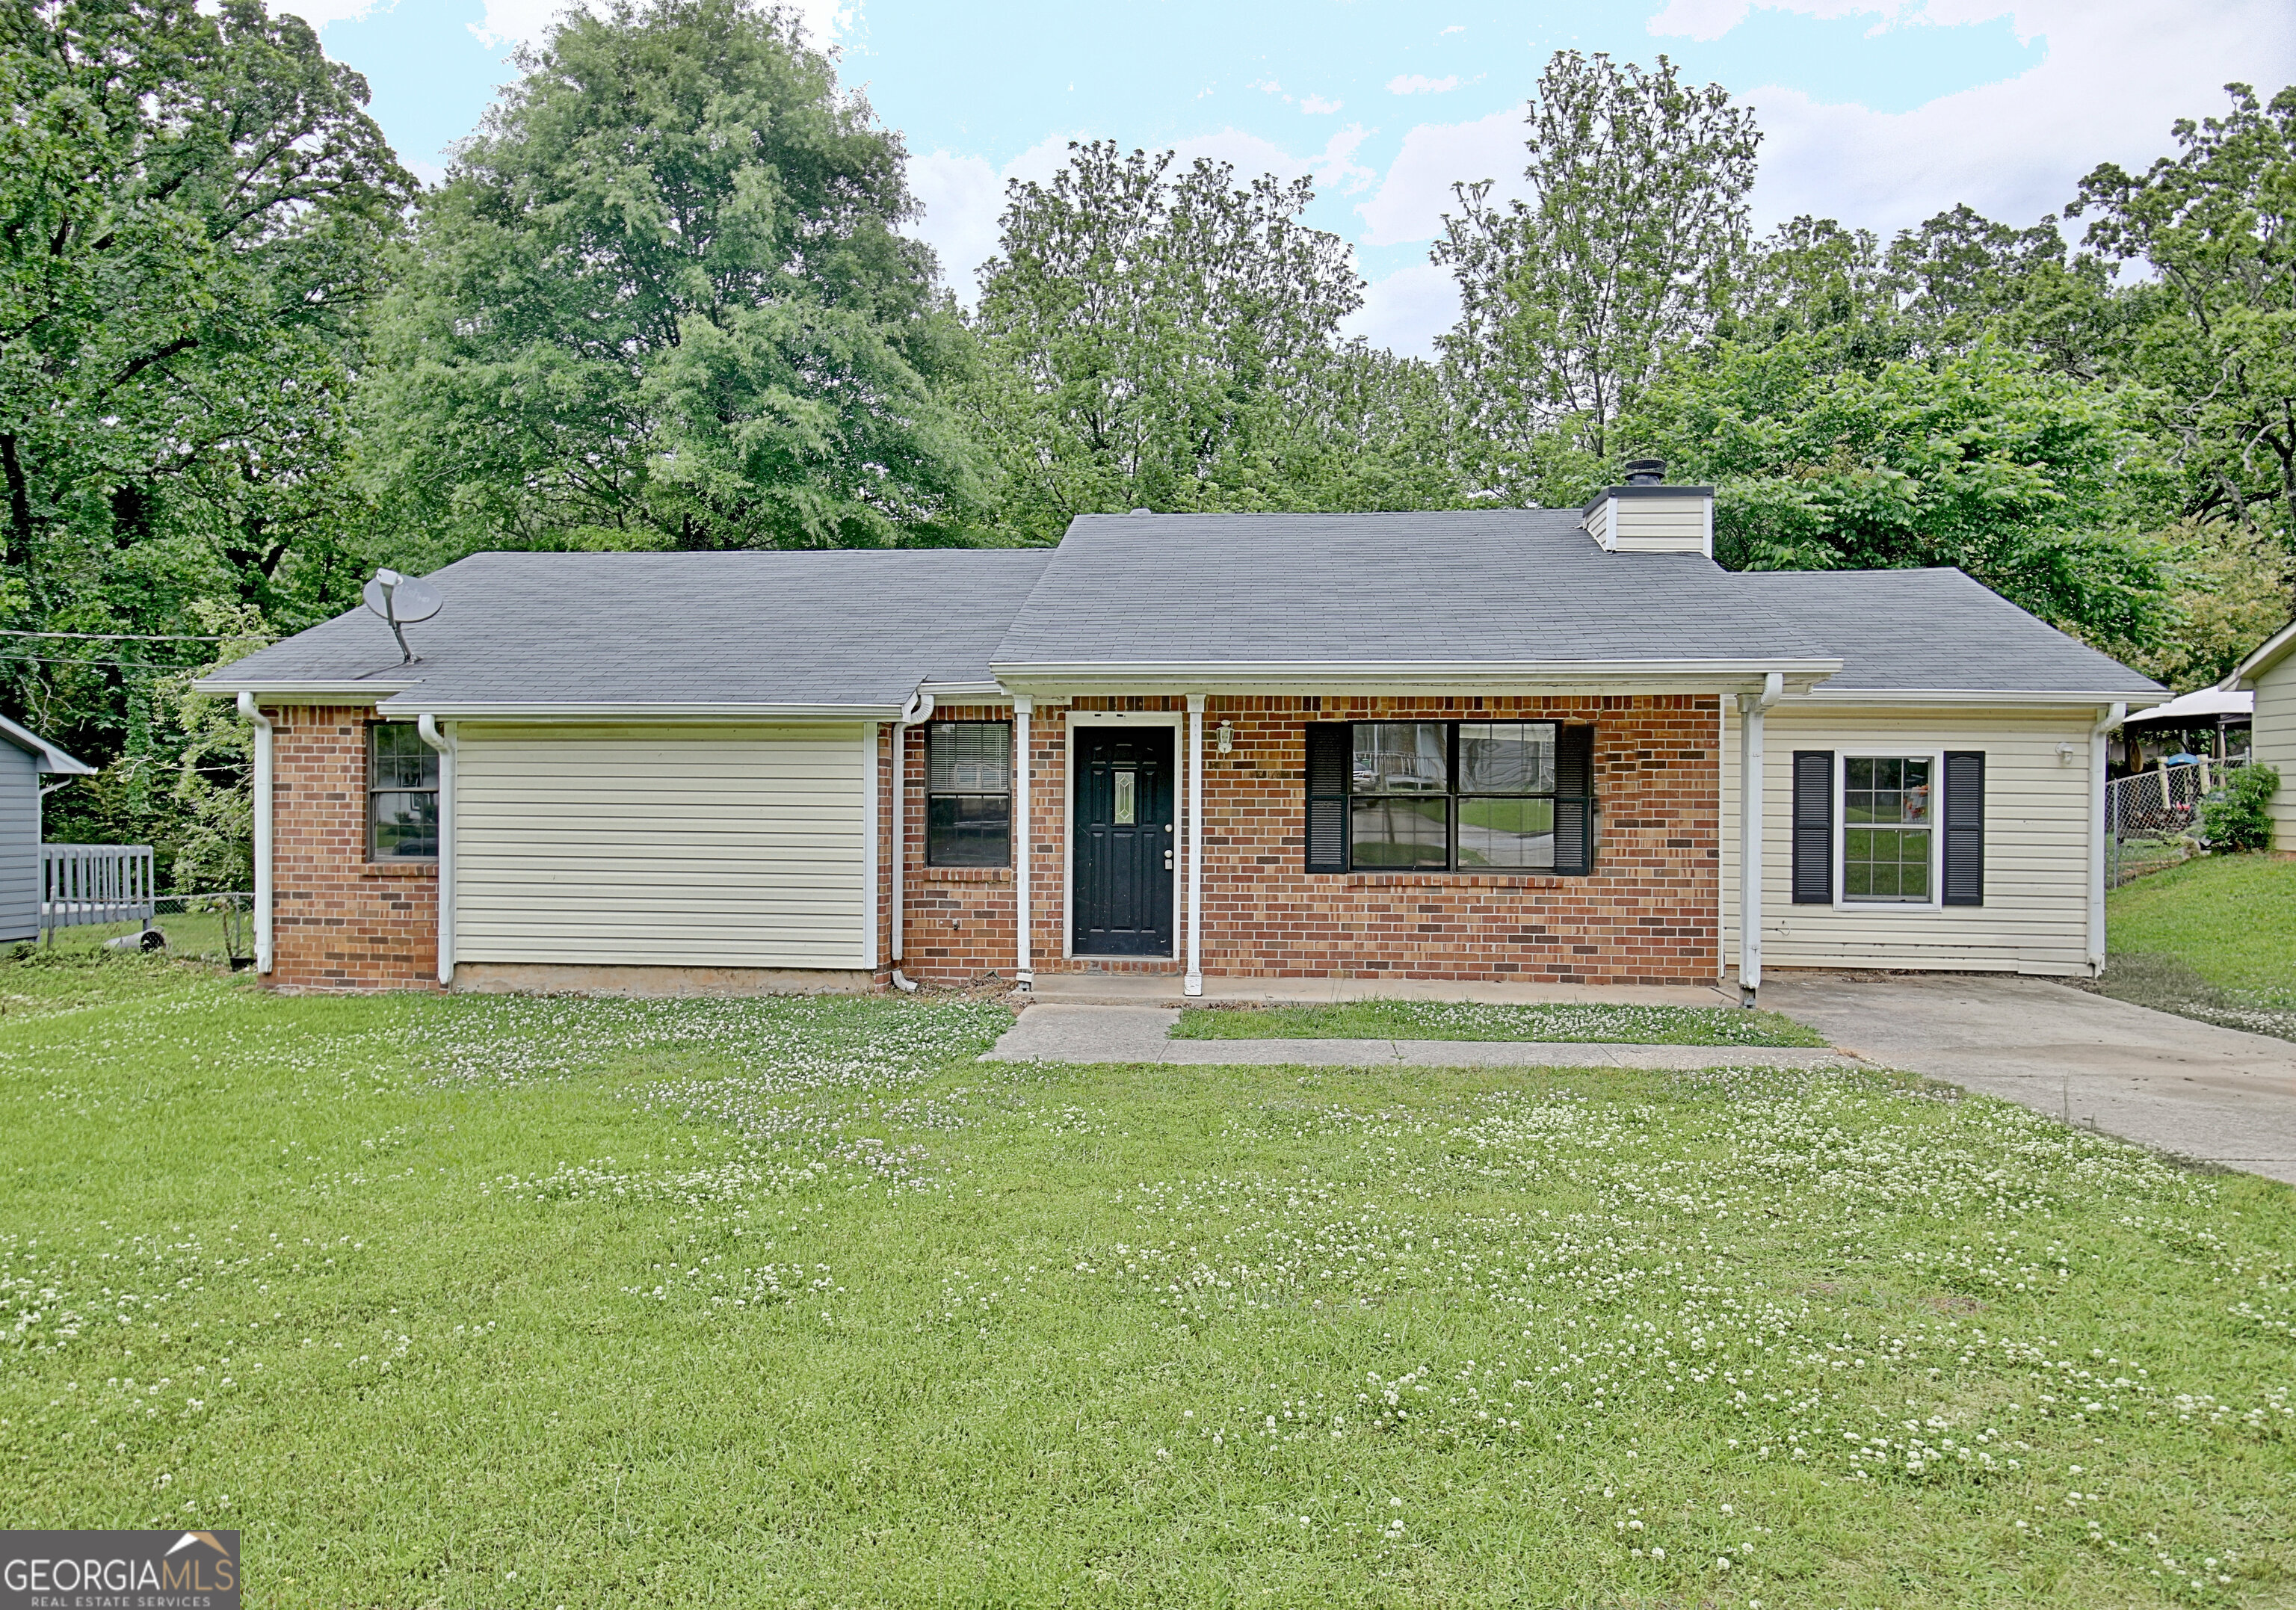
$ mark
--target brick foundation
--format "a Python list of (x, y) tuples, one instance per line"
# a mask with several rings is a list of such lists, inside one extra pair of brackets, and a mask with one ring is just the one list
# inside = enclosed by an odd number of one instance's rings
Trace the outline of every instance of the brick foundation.
[(275, 725), (275, 968), (266, 982), (284, 989), (326, 990), (436, 988), (437, 870), (430, 863), (370, 864), (366, 858), (366, 729), (373, 711), (357, 707), (291, 706), (268, 711)]

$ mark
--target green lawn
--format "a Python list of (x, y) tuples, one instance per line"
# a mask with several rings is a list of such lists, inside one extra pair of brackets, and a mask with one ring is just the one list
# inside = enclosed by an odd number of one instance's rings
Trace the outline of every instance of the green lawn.
[(2138, 880), (2112, 892), (2107, 899), (2108, 967), (2098, 987), (2105, 994), (2198, 1018), (2296, 1039), (2296, 861), (2259, 855), (2206, 857)]
[(972, 1062), (1009, 1017), (997, 1005), (890, 999), (657, 1003), (431, 998), (280, 998), (178, 965), (121, 959), (0, 968), (0, 1485), (12, 1526), (238, 1526), (254, 1606), (1474, 1605), (1780, 1606), (2286, 1605), (2296, 1591), (2296, 1201), (2248, 1176), (2200, 1176), (2014, 1107), (1875, 1074), (1039, 1066)]
[(1578, 1004), (1493, 1005), (1387, 1000), (1370, 1000), (1323, 1006), (1207, 1007), (1185, 1010), (1170, 1034), (1174, 1039), (1382, 1039), (1813, 1047), (1827, 1043), (1811, 1029), (1775, 1013), (1737, 1009)]

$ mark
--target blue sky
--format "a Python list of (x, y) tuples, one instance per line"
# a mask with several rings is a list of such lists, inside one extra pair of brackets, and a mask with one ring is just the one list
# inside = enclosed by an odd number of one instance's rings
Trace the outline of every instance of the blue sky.
[[(2216, 110), (2225, 79), (2244, 78), (2269, 92), (2296, 78), (2296, 8), (2284, 0), (1583, 0), (1578, 4), (1434, 0), (1025, 0), (955, 6), (929, 0), (804, 0), (808, 32), (840, 51), (842, 74), (907, 141), (925, 221), (952, 284), (970, 298), (972, 267), (991, 250), (1004, 183), (1056, 168), (1068, 139), (1100, 136), (1317, 179), (1312, 221), (1349, 240), (1372, 292), (1357, 326), (1398, 349), (1423, 352), (1453, 310), (1444, 277), (1425, 260), (1455, 179), (1519, 180), (1521, 106), (1552, 51), (1574, 47), (1650, 62), (1660, 52), (1754, 106), (1767, 136), (1756, 209), (1765, 222), (1807, 210), (1888, 231), (1961, 201), (2019, 223), (2062, 205), (2079, 176), (2102, 159), (2140, 164), (2167, 148), (2169, 121)], [(376, 115), (410, 164), (435, 177), (451, 144), (475, 127), (518, 39), (538, 37), (561, 0), (319, 0), (306, 8), (332, 54), (369, 75)]]

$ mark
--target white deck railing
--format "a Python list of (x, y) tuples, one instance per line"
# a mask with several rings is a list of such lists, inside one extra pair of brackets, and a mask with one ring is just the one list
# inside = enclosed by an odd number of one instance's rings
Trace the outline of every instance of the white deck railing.
[(153, 850), (148, 846), (45, 844), (42, 846), (40, 925), (45, 936), (60, 928), (127, 922), (151, 924), (154, 914)]

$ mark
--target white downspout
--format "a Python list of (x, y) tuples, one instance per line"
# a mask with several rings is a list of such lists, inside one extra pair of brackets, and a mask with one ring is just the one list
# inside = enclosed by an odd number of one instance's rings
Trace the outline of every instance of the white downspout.
[(237, 710), (254, 727), (254, 773), (252, 784), (254, 916), (256, 964), (258, 975), (269, 975), (275, 966), (273, 862), (274, 821), (274, 725), (262, 712), (252, 692), (242, 690), (237, 696)]
[(914, 693), (892, 727), (890, 796), (891, 837), (890, 957), (892, 961), (891, 982), (903, 993), (914, 994), (919, 985), (905, 977), (902, 969), (905, 939), (904, 899), (906, 869), (905, 782), (907, 732), (911, 727), (928, 719), (935, 709), (933, 698), (921, 688)]
[(1740, 1005), (1749, 1010), (1755, 1006), (1761, 979), (1761, 917), (1764, 742), (1764, 712), (1783, 695), (1783, 674), (1767, 673), (1760, 694), (1740, 694), (1741, 735), (1740, 957), (1739, 961)]
[(1029, 695), (1016, 695), (1013, 702), (1015, 745), (1013, 790), (1016, 919), (1016, 989), (1032, 993), (1034, 979), (1031, 941), (1031, 752), (1030, 722), (1034, 702)]
[(416, 727), (422, 741), (440, 755), (439, 813), (437, 978), (442, 986), (452, 985), (455, 965), (455, 801), (457, 741), (451, 735), (442, 735), (433, 714), (419, 714)]
[(1187, 840), (1186, 953), (1183, 992), (1185, 997), (1201, 997), (1203, 990), (1201, 955), (1201, 861), (1203, 807), (1202, 786), (1202, 732), (1206, 697), (1200, 693), (1185, 695), (1188, 716), (1188, 748), (1186, 793)]
[(2090, 831), (2088, 883), (2087, 958), (2092, 976), (2101, 976), (2104, 969), (2106, 948), (2105, 895), (2106, 858), (2106, 776), (2110, 732), (2122, 724), (2128, 710), (2126, 701), (2111, 705), (2093, 724), (2091, 738)]

